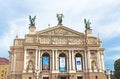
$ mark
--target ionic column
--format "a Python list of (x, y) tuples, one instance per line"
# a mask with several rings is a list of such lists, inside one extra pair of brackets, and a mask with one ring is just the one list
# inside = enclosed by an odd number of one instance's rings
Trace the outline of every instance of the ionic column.
[(104, 65), (104, 58), (103, 54), (101, 54), (102, 66), (101, 70), (102, 68), (103, 72), (105, 70)]
[(35, 69), (39, 69), (37, 68), (38, 64), (38, 58), (37, 49), (36, 51), (36, 55), (35, 58), (36, 56), (35, 61), (36, 61), (35, 65)]
[(16, 54), (14, 52), (14, 65), (13, 70), (15, 73), (16, 65)]
[(52, 58), (53, 61), (52, 64), (53, 62), (52, 66), (54, 71), (54, 50), (52, 50)]
[(38, 58), (38, 69), (40, 70), (41, 65), (40, 67), (40, 60), (41, 62), (40, 57), (41, 59), (40, 54), (41, 54), (40, 49), (38, 55), (39, 55)]
[(88, 59), (87, 58), (87, 52), (85, 50), (85, 61), (84, 59), (85, 63), (85, 70), (89, 69), (88, 68), (87, 65), (88, 67), (87, 63)]
[(74, 71), (75, 69), (75, 63), (74, 54), (74, 50), (72, 50), (72, 65)]
[(97, 60), (98, 64), (97, 62), (98, 66), (98, 70), (101, 70), (101, 66), (100, 59), (100, 53), (98, 49), (97, 54)]
[(69, 50), (69, 70), (71, 70), (71, 50)]
[(88, 61), (88, 68), (90, 72), (91, 70), (91, 62), (90, 55), (90, 51), (89, 49), (87, 53)]
[(24, 53), (24, 70), (26, 70), (26, 52), (27, 52), (25, 48)]
[(56, 49), (56, 70), (58, 70), (58, 60), (57, 62), (58, 58), (58, 53)]

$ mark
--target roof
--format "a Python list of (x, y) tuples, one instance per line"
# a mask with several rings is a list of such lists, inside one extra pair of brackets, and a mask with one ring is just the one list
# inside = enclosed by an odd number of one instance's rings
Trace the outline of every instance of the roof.
[(1, 58), (0, 56), (0, 64), (9, 64), (9, 60), (5, 58)]

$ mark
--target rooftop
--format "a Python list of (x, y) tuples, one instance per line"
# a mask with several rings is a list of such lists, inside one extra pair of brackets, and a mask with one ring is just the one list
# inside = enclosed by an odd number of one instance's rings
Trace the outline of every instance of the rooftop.
[(5, 58), (0, 57), (0, 64), (9, 64), (9, 60)]

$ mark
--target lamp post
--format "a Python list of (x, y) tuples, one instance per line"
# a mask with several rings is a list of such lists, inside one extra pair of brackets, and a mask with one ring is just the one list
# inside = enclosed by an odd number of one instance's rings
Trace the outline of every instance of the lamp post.
[(107, 79), (110, 79), (110, 69), (108, 67), (106, 70)]
[(33, 70), (33, 75), (36, 79), (40, 79), (38, 78), (42, 75), (41, 74), (40, 70), (36, 69), (37, 70)]

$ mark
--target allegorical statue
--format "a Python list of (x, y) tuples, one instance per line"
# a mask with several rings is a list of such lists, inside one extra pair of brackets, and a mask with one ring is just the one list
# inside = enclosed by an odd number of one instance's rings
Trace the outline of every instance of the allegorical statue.
[(58, 25), (62, 25), (62, 18), (64, 17), (63, 14), (56, 14), (58, 22)]
[(85, 18), (84, 20), (85, 28), (88, 29), (92, 28), (90, 26), (91, 22), (88, 20), (88, 22)]
[(36, 17), (35, 15), (32, 19), (31, 15), (29, 16), (30, 24), (28, 25), (33, 26), (35, 26), (35, 21)]

